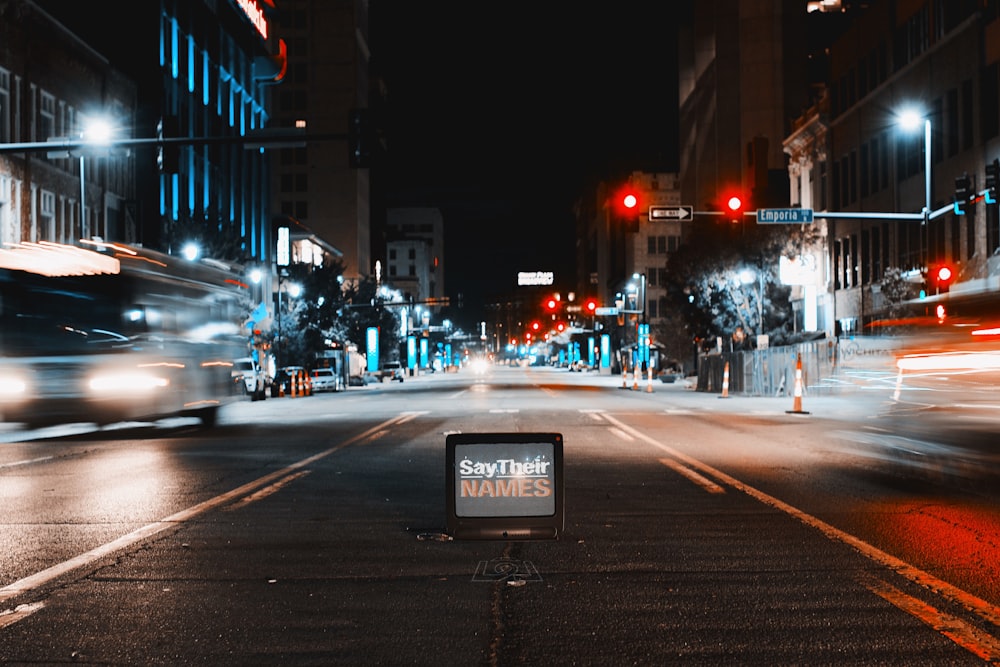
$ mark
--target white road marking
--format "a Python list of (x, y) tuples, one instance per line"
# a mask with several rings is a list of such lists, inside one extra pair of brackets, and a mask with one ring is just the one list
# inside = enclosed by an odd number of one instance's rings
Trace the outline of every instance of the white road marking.
[(17, 606), (12, 610), (0, 611), (0, 629), (7, 627), (44, 608), (45, 602), (36, 602)]
[(784, 502), (734, 478), (721, 471), (660, 442), (609, 415), (604, 415), (607, 420), (691, 467), (739, 490), (765, 504), (788, 514), (805, 524), (818, 530), (829, 538), (852, 547), (869, 559), (890, 569), (898, 574), (951, 601), (960, 605), (996, 626), (1000, 626), (1000, 607), (969, 593), (867, 543), (862, 540)]
[(4, 464), (0, 464), (0, 469), (10, 468), (42, 462), (51, 460), (55, 458), (54, 456), (46, 456), (33, 459), (13, 462)]
[(0, 602), (33, 591), (63, 575), (91, 564), (104, 557), (164, 531), (178, 526), (206, 512), (231, 503), (278, 480), (302, 469), (351, 445), (365, 440), (372, 434), (390, 426), (404, 423), (422, 413), (404, 413), (377, 425), (336, 445), (234, 489), (144, 526), (82, 554), (0, 588)]

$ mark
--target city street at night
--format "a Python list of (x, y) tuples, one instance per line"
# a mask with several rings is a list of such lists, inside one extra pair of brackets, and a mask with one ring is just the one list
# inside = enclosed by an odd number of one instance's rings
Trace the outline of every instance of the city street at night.
[[(180, 420), (94, 429), (79, 425), (36, 431), (7, 429), (0, 445), (0, 578), (0, 661), (6, 664), (668, 664), (982, 664), (1000, 659), (999, 516), (995, 495), (970, 484), (906, 475), (861, 452), (857, 433), (878, 430), (880, 401), (855, 396), (804, 396), (804, 411), (793, 414), (791, 397), (723, 397), (691, 390), (686, 382), (624, 385), (621, 377), (556, 369), (495, 366), (479, 377), (467, 372), (429, 374), (322, 395), (240, 402), (225, 408), (214, 431)], [(445, 443), (449, 433), (551, 433), (563, 435), (565, 523), (556, 540), (457, 540), (447, 533)]]

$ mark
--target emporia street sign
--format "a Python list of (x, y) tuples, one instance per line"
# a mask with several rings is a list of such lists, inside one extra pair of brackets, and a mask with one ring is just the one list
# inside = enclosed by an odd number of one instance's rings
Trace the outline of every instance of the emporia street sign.
[(650, 221), (659, 220), (686, 220), (693, 217), (693, 208), (690, 206), (650, 206), (648, 216)]
[(814, 222), (814, 210), (810, 208), (789, 208), (787, 209), (757, 209), (756, 216), (756, 222), (759, 224), (806, 224)]

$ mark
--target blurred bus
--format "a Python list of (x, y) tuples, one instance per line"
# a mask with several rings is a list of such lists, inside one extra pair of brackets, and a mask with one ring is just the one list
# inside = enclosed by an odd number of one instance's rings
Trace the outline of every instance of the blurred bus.
[(250, 296), (237, 275), (220, 267), (184, 261), (155, 251), (115, 244), (90, 244), (89, 248), (50, 243), (22, 243), (0, 250), (0, 412), (5, 422), (22, 422), (32, 426), (71, 422), (95, 422), (99, 424), (176, 415), (196, 416), (207, 426), (214, 425), (219, 407), (242, 393), (233, 378), (233, 360), (247, 355), (248, 338), (240, 323)]

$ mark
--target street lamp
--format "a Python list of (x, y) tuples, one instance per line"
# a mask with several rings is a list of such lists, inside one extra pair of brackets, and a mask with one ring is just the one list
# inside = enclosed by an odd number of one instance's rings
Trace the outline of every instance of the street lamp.
[[(94, 118), (85, 121), (85, 125), (80, 134), (81, 140), (89, 146), (96, 147), (102, 147), (109, 146), (113, 137), (113, 130), (110, 124), (102, 118)], [(90, 236), (85, 217), (86, 188), (85, 183), (85, 151), (81, 150), (79, 161), (80, 183), (80, 235), (85, 238)]]
[(930, 118), (924, 116), (916, 110), (909, 109), (902, 112), (899, 116), (899, 123), (906, 130), (911, 132), (917, 130), (923, 120), (924, 136), (924, 148), (925, 204), (923, 210), (923, 225), (927, 226), (931, 209), (931, 123)]
[[(278, 274), (277, 297), (276, 315), (277, 319), (278, 333), (277, 340), (278, 344), (276, 357), (279, 368), (285, 367), (283, 363), (284, 350), (284, 341), (282, 331), (282, 321), (284, 318), (284, 314), (282, 306), (282, 293), (284, 284), (284, 280), (288, 275), (287, 270), (283, 269), (279, 269)], [(298, 298), (301, 293), (301, 286), (297, 283), (289, 283), (286, 288), (289, 296), (293, 298)]]

